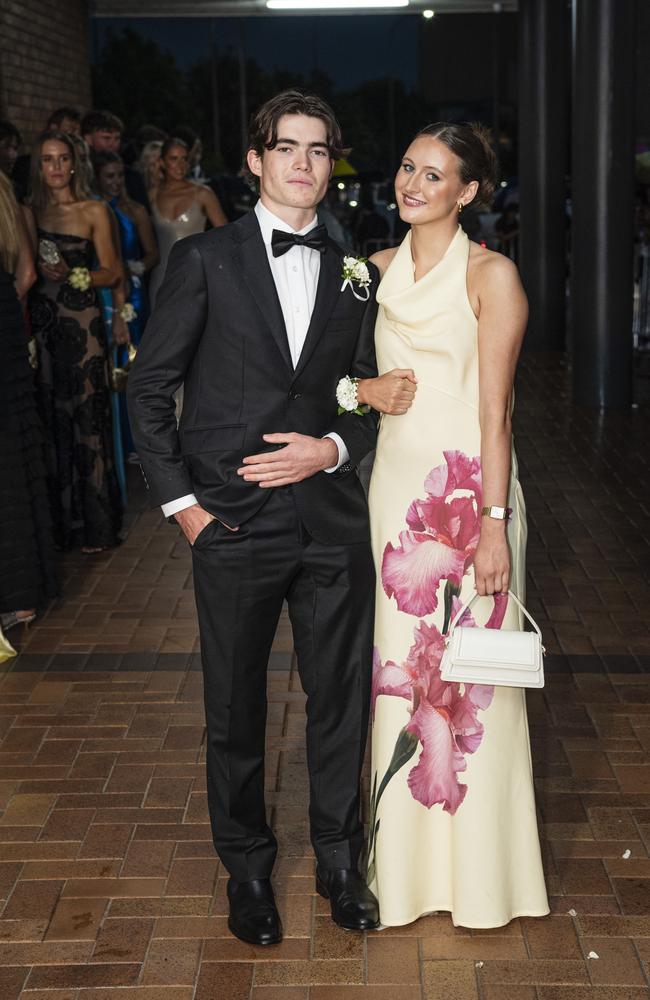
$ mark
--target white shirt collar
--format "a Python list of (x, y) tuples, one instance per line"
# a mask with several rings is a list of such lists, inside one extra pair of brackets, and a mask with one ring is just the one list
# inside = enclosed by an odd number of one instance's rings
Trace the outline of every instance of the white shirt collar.
[(309, 232), (318, 225), (318, 220), (316, 212), (312, 221), (308, 223), (305, 227), (297, 231), (293, 229), (290, 225), (268, 210), (259, 199), (254, 210), (259, 223), (264, 244), (270, 246), (272, 239), (272, 233), (274, 229), (284, 232), (297, 233), (300, 235), (304, 235)]

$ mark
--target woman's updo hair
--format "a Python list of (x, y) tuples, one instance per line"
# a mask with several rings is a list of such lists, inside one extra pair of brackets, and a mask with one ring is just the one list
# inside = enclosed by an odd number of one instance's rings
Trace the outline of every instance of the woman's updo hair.
[(479, 123), (460, 123), (439, 122), (428, 125), (418, 132), (414, 139), (426, 136), (442, 142), (460, 160), (459, 173), (463, 185), (477, 180), (479, 186), (474, 201), (485, 204), (490, 203), (498, 182), (498, 162), (490, 141), (491, 136), (489, 129)]

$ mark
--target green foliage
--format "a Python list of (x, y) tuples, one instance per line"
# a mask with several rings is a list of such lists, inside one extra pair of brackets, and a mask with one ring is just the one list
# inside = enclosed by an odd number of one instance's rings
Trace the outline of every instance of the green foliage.
[(132, 29), (125, 29), (119, 33), (110, 30), (98, 60), (93, 69), (93, 93), (95, 107), (109, 109), (123, 119), (128, 135), (145, 123), (152, 123), (168, 131), (178, 123), (192, 124), (193, 117), (185, 74), (178, 68), (173, 54), (160, 48), (155, 42), (144, 38)]
[[(152, 123), (168, 131), (181, 124), (188, 125), (200, 134), (204, 143), (206, 163), (231, 172), (238, 171), (242, 162), (242, 139), (239, 60), (237, 52), (231, 49), (217, 57), (217, 71), (222, 162), (215, 163), (213, 145), (211, 64), (209, 59), (198, 60), (186, 73), (179, 69), (172, 54), (128, 28), (118, 33), (110, 31), (93, 72), (94, 106), (110, 109), (124, 120), (127, 134), (132, 134), (141, 124)], [(339, 91), (330, 77), (320, 70), (306, 76), (287, 70), (265, 72), (254, 59), (246, 59), (246, 117), (270, 96), (288, 87), (298, 87), (316, 92), (333, 104), (341, 122), (346, 143), (353, 148), (352, 161), (361, 169), (392, 173), (395, 164), (391, 162), (391, 138), (387, 123), (391, 101), (389, 79), (370, 81), (350, 91)], [(398, 157), (416, 130), (432, 118), (432, 110), (416, 92), (407, 92), (401, 80), (394, 80), (392, 96), (394, 111), (394, 155)]]

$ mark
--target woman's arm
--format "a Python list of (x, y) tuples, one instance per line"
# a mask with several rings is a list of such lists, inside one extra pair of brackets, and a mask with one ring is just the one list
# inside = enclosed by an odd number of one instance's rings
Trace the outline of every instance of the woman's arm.
[[(116, 236), (113, 229), (112, 214), (105, 202), (95, 201), (89, 201), (85, 207), (91, 227), (91, 235), (99, 265), (97, 269), (91, 271), (91, 282), (96, 287), (111, 287), (124, 280), (124, 273), (115, 240)], [(119, 234), (117, 237), (119, 246)]]
[(19, 251), (15, 271), (15, 287), (18, 298), (22, 301), (36, 280), (37, 276), (34, 259), (35, 255), (22, 207), (18, 204), (15, 215), (15, 219), (18, 235)]
[[(512, 396), (515, 372), (528, 317), (527, 300), (515, 265), (502, 255), (492, 254), (475, 266), (474, 286), (479, 309), (478, 327), (479, 379), (479, 416), (481, 435), (482, 503), (484, 507), (495, 506), (506, 507), (510, 485), (512, 433), (511, 418)], [(481, 532), (474, 562), (476, 587), (479, 594), (484, 595), (508, 590), (510, 574), (510, 555), (507, 540), (507, 521), (484, 516), (481, 520)]]
[(118, 278), (111, 288), (111, 295), (113, 312), (111, 328), (112, 341), (117, 344), (126, 344), (129, 340), (129, 332), (127, 322), (118, 314), (127, 301), (129, 289), (126, 270), (122, 259), (119, 224), (114, 212), (109, 208), (109, 219), (113, 249), (119, 271)]
[[(368, 405), (378, 412), (390, 415), (404, 415), (412, 405), (417, 385), (417, 379), (412, 369), (394, 369), (375, 378), (360, 380), (357, 387), (357, 397), (360, 405)], [(398, 248), (388, 248), (372, 255), (369, 259), (378, 268), (381, 279), (396, 253)]]
[(132, 203), (131, 206), (136, 226), (138, 236), (143, 252), (143, 256), (141, 260), (144, 267), (143, 273), (147, 273), (158, 264), (160, 257), (156, 238), (154, 230), (148, 214), (142, 206), (136, 203)]
[(227, 224), (228, 221), (225, 215), (218, 199), (212, 190), (207, 187), (200, 187), (198, 198), (204, 212), (213, 227), (219, 227)]
[(20, 203), (19, 207), (24, 225), (32, 248), (34, 258), (36, 258), (38, 246), (38, 238), (36, 222), (32, 209), (27, 205)]

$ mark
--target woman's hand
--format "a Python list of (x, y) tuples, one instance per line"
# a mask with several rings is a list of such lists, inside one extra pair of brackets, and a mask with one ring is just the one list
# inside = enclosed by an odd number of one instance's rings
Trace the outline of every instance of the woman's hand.
[(417, 380), (412, 369), (394, 369), (381, 376), (371, 379), (363, 379), (359, 381), (357, 389), (357, 397), (360, 405), (368, 404), (373, 409), (379, 412), (391, 415), (404, 415), (412, 405), (417, 386)]
[(127, 344), (130, 338), (128, 326), (124, 319), (121, 318), (118, 313), (114, 313), (112, 323), (112, 338), (115, 343), (121, 345)]
[(497, 521), (493, 519), (483, 518), (481, 533), (474, 560), (475, 584), (478, 594), (484, 596), (500, 592), (507, 592), (509, 586), (510, 570), (510, 554), (506, 535), (505, 522)]
[(69, 267), (62, 257), (56, 264), (47, 264), (39, 258), (38, 267), (39, 272), (47, 279), (58, 283), (62, 283), (66, 281), (70, 271)]

